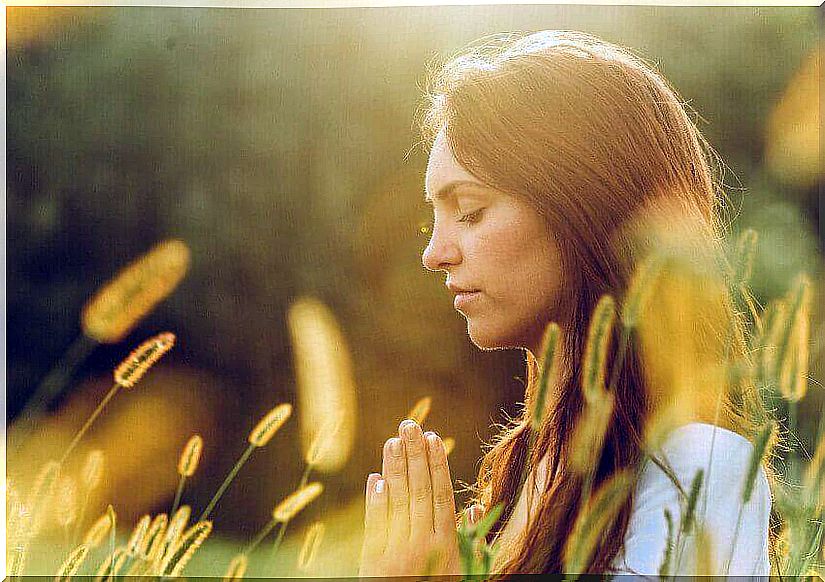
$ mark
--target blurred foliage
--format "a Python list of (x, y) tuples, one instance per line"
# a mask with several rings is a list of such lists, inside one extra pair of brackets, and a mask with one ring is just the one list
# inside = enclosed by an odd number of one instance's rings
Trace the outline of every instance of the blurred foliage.
[[(288, 303), (303, 293), (320, 297), (338, 317), (353, 354), (360, 420), (352, 460), (340, 474), (329, 477), (326, 493), (305, 519), (361, 494), (366, 474), (379, 466), (381, 445), (420, 396), (434, 396), (427, 428), (458, 439), (451, 459), (454, 478), (474, 482), (480, 437), (488, 442), (501, 408), (514, 415), (523, 396), (523, 361), (520, 352), (479, 353), (468, 341), (463, 318), (453, 310), (440, 276), (422, 271), (420, 223), (430, 217), (422, 199), (425, 158), (413, 121), (429, 59), (449, 54), (483, 35), (509, 30), (580, 29), (629, 47), (656, 64), (700, 117), (700, 126), (729, 166), (730, 217), (761, 232), (754, 292), (763, 300), (785, 291), (792, 275), (802, 268), (818, 273), (823, 240), (816, 188), (783, 184), (764, 167), (765, 121), (818, 37), (817, 8), (604, 6), (468, 6), (352, 9), (8, 8), (7, 141), (8, 412), (11, 418), (40, 379), (79, 331), (79, 311), (89, 296), (119, 268), (163, 238), (183, 238), (192, 249), (192, 270), (179, 289), (119, 345), (99, 347), (77, 377), (106, 376), (133, 343), (163, 328), (173, 330), (181, 341), (169, 360), (195, 378), (172, 392), (183, 424), (164, 449), (178, 450), (194, 430), (205, 436), (203, 480), (194, 480), (186, 494), (202, 504), (239, 453), (225, 442), (242, 444), (252, 420), (276, 403), (295, 399), (295, 377), (285, 317)], [(292, 446), (278, 445), (245, 467), (243, 483), (227, 492), (219, 527), (247, 540), (278, 498), (298, 481), (302, 461)], [(123, 508), (125, 521), (171, 501), (172, 485)], [(102, 380), (78, 386), (76, 402), (94, 402)], [(284, 442), (297, 442), (297, 428), (287, 427)], [(173, 482), (175, 455), (166, 463)], [(190, 418), (187, 399), (199, 402)]]

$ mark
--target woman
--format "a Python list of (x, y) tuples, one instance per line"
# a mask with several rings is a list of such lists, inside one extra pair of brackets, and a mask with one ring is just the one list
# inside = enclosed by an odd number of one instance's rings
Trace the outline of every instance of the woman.
[[(693, 286), (673, 274), (659, 283), (638, 331), (620, 353), (621, 326), (614, 326), (607, 350), (607, 370), (619, 370), (608, 386), (611, 411), (601, 447), (596, 449), (593, 469), (583, 473), (575, 468), (576, 438), (590, 404), (582, 393), (582, 368), (590, 319), (603, 294), (621, 299), (644, 253), (668, 238), (676, 247), (686, 241), (694, 259), (720, 247), (719, 199), (709, 164), (714, 154), (665, 80), (630, 52), (586, 34), (569, 31), (545, 31), (471, 49), (447, 63), (435, 77), (423, 123), (430, 153), (424, 190), (435, 214), (432, 236), (422, 258), (426, 269), (443, 272), (473, 343), (481, 349), (518, 348), (526, 352), (528, 379), (523, 414), (501, 433), (483, 460), (470, 509), (473, 516), (502, 503), (504, 510), (487, 538), (500, 542), (493, 573), (561, 573), (579, 536), (573, 529), (594, 492), (628, 474), (636, 476), (632, 489), (604, 528), (579, 571), (657, 575), (664, 560), (670, 574), (768, 575), (770, 492), (767, 465), (760, 469), (750, 501), (742, 503), (743, 482), (758, 431), (769, 420), (749, 380), (728, 381), (710, 361), (746, 357), (740, 319), (733, 314), (729, 297), (712, 284)], [(439, 556), (438, 573), (460, 574), (451, 476), (440, 438), (405, 420), (397, 436), (385, 442), (382, 472), (368, 476), (361, 575), (422, 575)], [(553, 380), (534, 445), (530, 447), (530, 409), (535, 406), (545, 335), (552, 321), (561, 329)], [(698, 469), (705, 471), (697, 524), (666, 561), (669, 523), (679, 525)], [(659, 462), (648, 461), (653, 423), (666, 409), (686, 412), (661, 442)], [(676, 359), (654, 357), (664, 347), (678, 350)], [(690, 313), (691, 323), (667, 310), (674, 305)], [(685, 289), (700, 289), (697, 300), (685, 301)], [(694, 268), (704, 277), (710, 269), (706, 263)], [(523, 490), (523, 469), (530, 472)], [(696, 361), (687, 370), (688, 353)]]

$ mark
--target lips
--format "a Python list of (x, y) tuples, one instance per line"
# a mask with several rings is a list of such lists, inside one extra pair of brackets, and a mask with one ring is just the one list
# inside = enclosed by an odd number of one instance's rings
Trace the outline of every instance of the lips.
[(454, 301), (454, 307), (456, 310), (460, 310), (468, 305), (479, 297), (480, 297), (481, 293), (480, 291), (464, 291), (456, 294)]

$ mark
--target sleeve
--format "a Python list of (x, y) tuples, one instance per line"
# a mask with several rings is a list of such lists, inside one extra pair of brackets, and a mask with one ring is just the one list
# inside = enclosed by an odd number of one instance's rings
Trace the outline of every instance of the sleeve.
[[(695, 423), (675, 430), (667, 440), (659, 456), (671, 469), (685, 492), (689, 492), (694, 478), (700, 469), (705, 470), (703, 485), (696, 508), (697, 524), (692, 534), (682, 537), (682, 542), (671, 548), (669, 575), (696, 575), (700, 569), (706, 574), (740, 576), (768, 576), (770, 572), (768, 535), (771, 500), (770, 490), (764, 470), (760, 467), (751, 497), (745, 505), (742, 500), (747, 472), (753, 450), (751, 443), (736, 433), (710, 425)], [(625, 537), (624, 548), (614, 561), (615, 573), (657, 578), (668, 548), (668, 523), (665, 515), (666, 509), (670, 514), (676, 539), (684, 509), (679, 492), (670, 478), (654, 463), (648, 461), (636, 486), (634, 504)], [(706, 538), (700, 544), (697, 529), (705, 532)]]

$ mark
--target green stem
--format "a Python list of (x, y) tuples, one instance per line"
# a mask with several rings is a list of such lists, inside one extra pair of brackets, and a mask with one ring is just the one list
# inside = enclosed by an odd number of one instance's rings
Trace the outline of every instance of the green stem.
[(303, 474), (299, 485), (298, 488), (299, 489), (303, 488), (306, 484), (308, 480), (310, 474), (312, 470), (312, 465), (307, 465), (307, 466)]
[(50, 405), (64, 390), (77, 368), (99, 344), (95, 341), (81, 334), (72, 343), (54, 366), (37, 386), (33, 394), (28, 399), (15, 424), (14, 453), (19, 453), (21, 448), (39, 419)]
[(185, 482), (186, 480), (186, 475), (181, 475), (172, 507), (172, 508), (169, 514), (169, 520), (173, 517), (178, 507), (181, 500)]
[(199, 522), (204, 520), (209, 516), (220, 499), (234, 478), (245, 463), (256, 447), (254, 444), (250, 444), (230, 472), (198, 520)]
[(115, 383), (74, 438), (68, 448), (60, 459), (59, 464), (62, 466), (65, 461), (74, 449), (96, 419), (108, 403), (115, 395), (119, 391), (120, 385)]
[(86, 491), (86, 494), (80, 510), (78, 518), (77, 523), (74, 529), (74, 533), (72, 537), (72, 545), (76, 546), (80, 534), (82, 530), (82, 527), (89, 501), (89, 491)]
[(274, 543), (271, 552), (271, 557), (274, 557), (284, 537), (287, 526), (289, 522), (285, 521), (286, 522), (281, 522), (282, 524)]
[(276, 520), (272, 519), (259, 533), (247, 547), (242, 553), (247, 556), (251, 554), (269, 534), (272, 530), (278, 523)]

